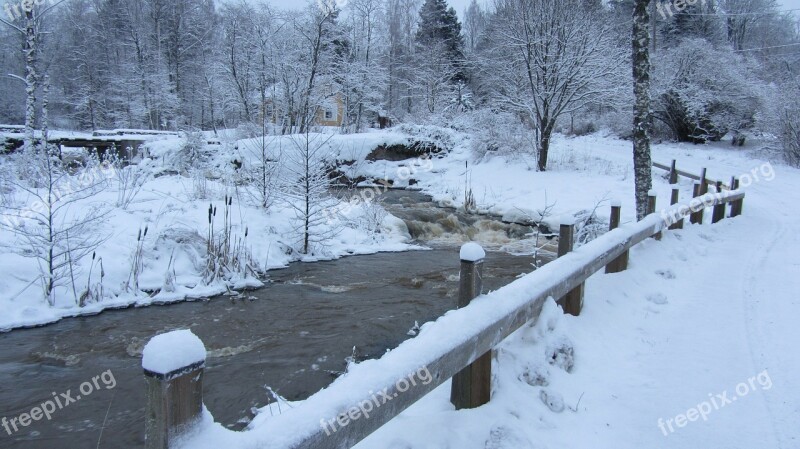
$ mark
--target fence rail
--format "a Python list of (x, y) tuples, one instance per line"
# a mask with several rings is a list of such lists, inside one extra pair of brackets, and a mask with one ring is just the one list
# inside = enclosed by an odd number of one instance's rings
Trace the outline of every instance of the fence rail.
[[(470, 300), (473, 292), (479, 293), (479, 282), (482, 260), (462, 260), (461, 270), (462, 288), (460, 303), (465, 307), (449, 313), (424, 329), (417, 337), (404, 343), (378, 360), (365, 362), (324, 390), (314, 395), (298, 407), (287, 411), (249, 432), (230, 432), (230, 447), (337, 449), (350, 448), (388, 422), (414, 403), (454, 376), (452, 400), (458, 408), (473, 407), (485, 402), (480, 397), (475, 401), (469, 399), (469, 392), (486, 392), (491, 376), (487, 376), (485, 360), (495, 346), (521, 327), (538, 318), (548, 298), (558, 298), (567, 312), (580, 315), (582, 303), (582, 285), (591, 276), (606, 267), (606, 272), (615, 273), (626, 269), (629, 250), (646, 239), (660, 235), (699, 207), (720, 210), (731, 204), (731, 216), (739, 215), (745, 194), (741, 191), (723, 192), (692, 199), (700, 206), (676, 204), (659, 214), (653, 213), (641, 221), (620, 226), (620, 204), (612, 204), (611, 231), (576, 250), (565, 245), (558, 259), (499, 290)], [(407, 381), (403, 386), (396, 380), (405, 378), (422, 367), (429, 373), (430, 383), (417, 382), (411, 387)], [(149, 409), (164, 409), (164, 395), (150, 397)], [(147, 437), (147, 448), (160, 449), (175, 446)], [(365, 404), (377, 404), (375, 391), (388, 400), (370, 409), (368, 416), (364, 413)], [(194, 386), (202, 392), (202, 382), (194, 382)], [(566, 223), (561, 232), (570, 232)], [(181, 382), (179, 378), (162, 382)]]
[[(721, 182), (706, 177), (707, 168), (703, 168), (700, 175), (697, 175), (677, 168), (677, 160), (672, 160), (671, 165), (663, 164), (655, 161), (652, 163), (653, 167), (669, 172), (670, 180), (670, 184), (677, 184), (679, 175), (699, 182), (705, 190), (703, 193), (707, 192), (708, 186), (714, 186)], [(721, 184), (723, 189), (730, 191), (735, 190), (734, 182), (735, 176), (729, 184)]]

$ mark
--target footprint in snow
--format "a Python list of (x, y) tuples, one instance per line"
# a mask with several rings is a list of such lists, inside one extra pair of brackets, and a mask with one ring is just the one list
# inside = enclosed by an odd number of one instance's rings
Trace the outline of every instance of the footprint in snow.
[(556, 413), (560, 413), (564, 411), (565, 407), (564, 401), (562, 396), (558, 393), (554, 391), (546, 389), (542, 389), (540, 393), (540, 399), (552, 412)]
[(656, 271), (656, 274), (665, 279), (670, 280), (675, 279), (676, 277), (673, 271), (666, 269), (668, 270), (660, 270)]
[(483, 447), (486, 449), (508, 449), (527, 448), (536, 449), (542, 447), (537, 444), (534, 444), (523, 432), (518, 429), (507, 426), (501, 425), (492, 428), (488, 439)]
[(659, 305), (664, 305), (668, 303), (668, 298), (664, 295), (660, 293), (655, 293), (657, 294), (652, 294), (647, 297), (647, 300), (652, 303)]

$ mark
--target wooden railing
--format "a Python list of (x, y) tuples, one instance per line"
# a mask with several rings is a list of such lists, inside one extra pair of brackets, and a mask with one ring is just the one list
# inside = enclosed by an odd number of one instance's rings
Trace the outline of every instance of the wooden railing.
[(698, 182), (706, 189), (704, 193), (708, 191), (708, 186), (714, 186), (721, 185), (724, 190), (736, 190), (736, 185), (735, 185), (737, 178), (734, 176), (728, 184), (723, 183), (719, 181), (707, 178), (707, 168), (702, 168), (700, 176), (677, 168), (677, 161), (673, 159), (670, 165), (663, 164), (655, 161), (652, 163), (653, 167), (669, 172), (669, 184), (677, 184), (680, 175)]
[[(691, 204), (676, 205), (657, 214), (655, 196), (651, 197), (650, 214), (642, 221), (620, 226), (620, 204), (612, 203), (610, 232), (575, 250), (566, 242), (560, 246), (558, 259), (497, 291), (480, 296), (483, 261), (480, 257), (462, 257), (459, 307), (423, 329), (419, 336), (404, 343), (378, 360), (365, 362), (298, 406), (272, 418), (254, 430), (246, 432), (230, 432), (227, 447), (342, 449), (352, 447), (449, 379), (453, 378), (451, 400), (459, 408), (473, 408), (490, 400), (491, 351), (508, 336), (528, 323), (537, 319), (546, 301), (556, 297), (566, 312), (580, 315), (583, 301), (583, 283), (592, 275), (605, 268), (607, 273), (617, 273), (627, 268), (629, 250), (644, 240), (659, 236), (702, 208), (710, 207), (715, 210), (715, 219), (724, 219), (727, 204), (731, 204), (730, 216), (739, 216), (745, 193), (740, 191), (723, 192), (717, 183), (713, 183), (718, 192), (693, 199)], [(195, 400), (202, 391), (202, 376), (189, 368), (184, 377), (157, 376), (148, 372), (150, 391), (171, 391), (171, 382), (196, 389), (176, 395), (154, 394), (149, 395), (148, 417), (171, 416), (162, 410), (180, 410), (193, 416), (172, 416), (170, 422), (150, 424), (153, 434), (147, 434), (147, 448), (177, 447), (165, 436), (190, 431), (192, 426), (185, 424), (199, 421), (199, 406), (186, 407), (168, 401)], [(428, 382), (409, 382), (409, 375), (424, 368)], [(569, 222), (561, 226), (561, 240), (569, 240), (574, 229)], [(193, 382), (185, 382), (185, 376), (190, 376)], [(203, 366), (195, 359), (192, 366)], [(162, 382), (161, 389), (152, 384)]]

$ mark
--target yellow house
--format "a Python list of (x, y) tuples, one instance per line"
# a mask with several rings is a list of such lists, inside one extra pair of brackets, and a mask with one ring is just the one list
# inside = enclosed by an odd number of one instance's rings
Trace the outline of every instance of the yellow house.
[[(316, 106), (313, 125), (318, 126), (337, 127), (341, 126), (344, 121), (345, 109), (344, 101), (342, 95), (337, 92), (332, 92)], [(266, 101), (266, 114), (272, 123), (277, 124), (282, 121), (289, 122), (296, 122), (296, 117), (293, 121), (286, 111), (281, 108), (280, 103), (273, 100), (271, 95), (268, 95)]]
[(335, 93), (332, 97), (328, 99), (324, 105), (318, 106), (315, 117), (315, 125), (320, 126), (325, 126), (338, 127), (342, 125), (344, 117), (344, 102), (340, 93)]

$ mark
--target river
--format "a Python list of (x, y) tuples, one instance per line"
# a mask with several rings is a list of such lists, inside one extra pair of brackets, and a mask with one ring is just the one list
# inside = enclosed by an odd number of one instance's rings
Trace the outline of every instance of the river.
[[(115, 382), (99, 383), (100, 389), (55, 412), (50, 420), (41, 420), (10, 434), (0, 426), (0, 448), (138, 448), (143, 446), (145, 391), (140, 361), (142, 347), (152, 335), (178, 328), (191, 328), (204, 342), (209, 350), (204, 387), (204, 402), (217, 421), (233, 429), (242, 429), (253, 415), (252, 409), (271, 403), (275, 393), (289, 400), (302, 400), (330, 383), (345, 369), (348, 359), (376, 358), (412, 336), (415, 323), (430, 322), (455, 307), (458, 284), (458, 248), (462, 242), (474, 239), (489, 247), (484, 282), (486, 291), (496, 289), (532, 270), (533, 256), (513, 254), (530, 253), (532, 245), (524, 236), (531, 228), (502, 223), (489, 217), (474, 217), (435, 207), (426, 196), (413, 192), (389, 191), (382, 198), (388, 211), (405, 220), (413, 237), (433, 250), (348, 257), (335, 261), (293, 265), (286, 269), (270, 272), (267, 287), (235, 296), (170, 305), (109, 311), (97, 316), (66, 319), (48, 326), (0, 334), (0, 400), (3, 416), (10, 420), (53, 397), (53, 393), (77, 392), (81, 384), (110, 370)], [(538, 263), (548, 262), (551, 253), (543, 252)]]

